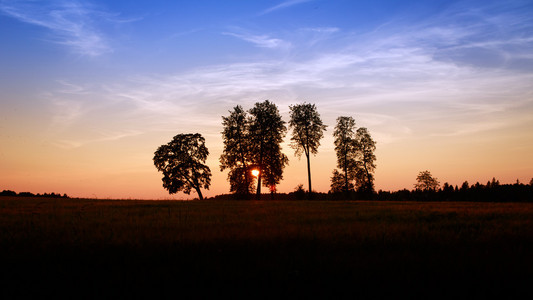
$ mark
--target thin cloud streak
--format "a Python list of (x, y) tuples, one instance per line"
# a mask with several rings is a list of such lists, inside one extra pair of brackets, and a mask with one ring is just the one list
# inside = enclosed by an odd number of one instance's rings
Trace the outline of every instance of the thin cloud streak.
[(288, 43), (280, 39), (272, 38), (267, 35), (263, 35), (241, 34), (229, 32), (224, 32), (221, 34), (235, 37), (251, 43), (258, 47), (274, 49), (279, 48), (286, 48), (290, 47), (290, 43)]
[[(120, 111), (107, 111), (108, 117), (122, 119), (131, 116), (143, 119), (142, 126), (133, 123), (120, 128), (141, 132), (167, 130), (174, 128), (191, 129), (204, 126), (207, 134), (217, 134), (220, 130), (220, 116), (237, 104), (250, 108), (257, 100), (271, 99), (281, 107), (300, 101), (311, 101), (317, 103), (330, 126), (338, 115), (352, 114), (361, 117), (362, 126), (371, 126), (377, 137), (383, 137), (380, 143), (394, 142), (415, 132), (426, 130), (428, 135), (447, 135), (470, 134), (477, 130), (489, 130), (505, 124), (481, 127), (472, 127), (468, 130), (456, 131), (445, 133), (441, 127), (415, 128), (411, 125), (425, 118), (429, 121), (436, 116), (440, 116), (444, 107), (447, 111), (448, 125), (453, 125), (457, 118), (464, 120), (497, 114), (526, 104), (513, 101), (521, 97), (527, 92), (524, 88), (533, 77), (527, 74), (519, 76), (511, 73), (484, 74), (470, 68), (463, 68), (437, 61), (430, 61), (427, 56), (413, 57), (411, 51), (406, 51), (404, 60), (397, 52), (393, 55), (381, 52), (379, 63), (359, 55), (333, 54), (298, 63), (272, 62), (233, 64), (207, 67), (176, 75), (156, 77), (138, 77), (106, 89), (105, 99), (122, 103)], [(63, 107), (63, 111), (76, 113), (62, 120), (72, 125), (74, 117), (93, 118), (94, 111), (106, 113), (104, 109), (94, 110), (98, 103), (86, 104), (85, 113), (79, 111), (79, 103), (73, 100), (71, 109)], [(483, 97), (488, 93), (493, 93), (499, 97), (508, 97), (509, 102), (493, 104)], [(394, 65), (406, 62), (411, 65), (407, 72)], [(506, 91), (504, 86), (512, 80), (517, 88)], [(418, 108), (406, 104), (419, 102)], [(381, 73), (374, 72), (374, 68), (381, 68)], [(388, 77), (392, 78), (387, 86)]]
[(261, 14), (262, 15), (268, 14), (278, 10), (288, 8), (292, 6), (308, 2), (315, 1), (313, 0), (287, 0), (289, 1), (285, 1), (279, 4), (269, 8), (263, 11)]
[[(86, 4), (75, 2), (59, 2), (52, 4), (30, 1), (2, 1), (0, 4), (0, 11), (22, 22), (35, 25), (46, 28), (52, 32), (56, 43), (65, 45), (71, 48), (76, 52), (83, 55), (92, 56), (98, 56), (113, 51), (106, 38), (94, 25), (101, 20), (111, 21), (111, 15), (91, 8)], [(117, 20), (117, 22), (126, 22), (123, 20)]]

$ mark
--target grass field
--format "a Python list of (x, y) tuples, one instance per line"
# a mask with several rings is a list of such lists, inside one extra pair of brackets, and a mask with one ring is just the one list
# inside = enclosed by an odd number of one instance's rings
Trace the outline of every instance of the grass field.
[(403, 295), (425, 298), (471, 297), (480, 298), (487, 296), (531, 297), (533, 284), (533, 203), (512, 203), (291, 201), (155, 201), (23, 198), (17, 197), (0, 197), (0, 255), (2, 286), (0, 296), (57, 295), (79, 298), (105, 298), (133, 296), (152, 298), (183, 298), (192, 292), (195, 297), (225, 294), (248, 297), (308, 296), (389, 297)]

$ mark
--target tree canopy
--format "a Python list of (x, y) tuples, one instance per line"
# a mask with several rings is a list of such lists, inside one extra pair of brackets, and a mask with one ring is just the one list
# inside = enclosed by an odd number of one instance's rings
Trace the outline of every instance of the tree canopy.
[(357, 129), (355, 137), (356, 163), (357, 168), (356, 175), (356, 187), (358, 191), (367, 192), (374, 192), (374, 177), (373, 173), (376, 167), (375, 163), (376, 157), (374, 153), (376, 148), (376, 144), (365, 126)]
[[(435, 191), (439, 188), (440, 184), (437, 180), (437, 178), (434, 178), (429, 171), (425, 170), (427, 171), (421, 171), (416, 178), (417, 182), (414, 186), (416, 190), (429, 191)], [(466, 181), (466, 186), (468, 189), (468, 184)], [(463, 186), (465, 185), (463, 182)]]
[(153, 160), (157, 170), (163, 173), (163, 187), (168, 190), (170, 194), (173, 194), (182, 191), (188, 195), (193, 188), (197, 192), (199, 199), (203, 199), (201, 188), (209, 189), (211, 176), (210, 168), (204, 164), (209, 154), (207, 147), (205, 145), (205, 140), (199, 133), (194, 134), (179, 134), (173, 137), (172, 141), (159, 147), (154, 154)]

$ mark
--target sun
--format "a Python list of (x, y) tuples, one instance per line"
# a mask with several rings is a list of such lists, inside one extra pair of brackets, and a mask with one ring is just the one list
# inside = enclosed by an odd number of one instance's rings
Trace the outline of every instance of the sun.
[(259, 170), (255, 169), (254, 168), (251, 172), (253, 176), (258, 177), (259, 173), (260, 173)]

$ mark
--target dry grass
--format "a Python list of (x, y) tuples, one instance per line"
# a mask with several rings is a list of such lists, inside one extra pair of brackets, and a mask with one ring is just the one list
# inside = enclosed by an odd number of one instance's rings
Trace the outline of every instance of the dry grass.
[(338, 292), (367, 296), (406, 294), (425, 297), (452, 296), (463, 288), (472, 296), (502, 294), (524, 296), (533, 280), (533, 203), (351, 202), (289, 201), (285, 202), (257, 201), (117, 201), (72, 199), (13, 198), (1, 197), (0, 202), (0, 251), (4, 280), (11, 288), (6, 293), (26, 293), (37, 290), (50, 294), (73, 289), (80, 292), (76, 296), (99, 297), (107, 295), (172, 295), (174, 290), (194, 287), (196, 293), (202, 294), (220, 291), (232, 294), (252, 290), (251, 295), (259, 295), (280, 293), (320, 295), (332, 295)]

